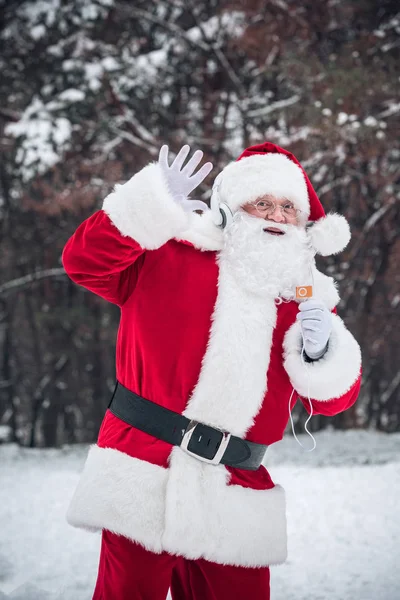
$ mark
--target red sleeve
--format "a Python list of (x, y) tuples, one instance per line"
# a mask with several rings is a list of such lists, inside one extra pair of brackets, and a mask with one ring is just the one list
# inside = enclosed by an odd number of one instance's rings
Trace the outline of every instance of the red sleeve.
[(62, 252), (62, 263), (68, 275), (75, 283), (79, 284), (110, 302), (114, 303), (121, 307), (133, 291), (144, 256), (145, 251), (135, 240), (128, 236), (123, 236), (111, 221), (109, 217), (103, 210), (99, 210), (83, 222), (67, 242)]
[[(315, 415), (333, 416), (350, 408), (356, 401), (359, 394), (361, 383), (361, 372), (360, 376), (348, 391), (339, 397), (330, 399), (326, 401), (321, 401), (311, 398), (312, 408)], [(300, 399), (308, 413), (310, 414), (310, 403), (307, 397), (299, 396), (297, 397)]]

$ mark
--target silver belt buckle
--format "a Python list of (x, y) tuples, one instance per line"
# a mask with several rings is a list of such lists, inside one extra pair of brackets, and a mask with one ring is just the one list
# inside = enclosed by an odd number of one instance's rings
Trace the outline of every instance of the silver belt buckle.
[(222, 439), (217, 451), (213, 458), (209, 459), (201, 456), (189, 450), (188, 447), (189, 443), (197, 425), (204, 425), (196, 420), (191, 420), (187, 427), (181, 443), (180, 448), (190, 455), (201, 461), (209, 464), (216, 465), (220, 464), (220, 462), (230, 441), (231, 434), (220, 429), (212, 427), (210, 428), (218, 431), (222, 434)]

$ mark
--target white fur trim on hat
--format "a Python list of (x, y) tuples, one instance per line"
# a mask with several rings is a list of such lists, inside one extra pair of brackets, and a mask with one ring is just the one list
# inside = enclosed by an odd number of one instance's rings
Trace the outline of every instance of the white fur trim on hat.
[(306, 182), (302, 169), (284, 154), (267, 153), (250, 156), (227, 165), (219, 175), (213, 190), (213, 195), (217, 195), (218, 201), (226, 203), (233, 211), (263, 195), (270, 194), (278, 198), (286, 198), (294, 203), (304, 214), (306, 219), (310, 213), (310, 205)]
[(346, 247), (350, 240), (351, 236), (350, 227), (344, 216), (335, 213), (331, 213), (317, 221), (311, 226), (307, 230), (311, 243), (317, 253), (323, 256), (327, 256), (341, 252)]

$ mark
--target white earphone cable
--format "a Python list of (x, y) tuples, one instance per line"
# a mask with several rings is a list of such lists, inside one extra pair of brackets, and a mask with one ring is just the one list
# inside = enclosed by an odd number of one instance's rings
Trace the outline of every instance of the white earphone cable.
[[(290, 396), (289, 401), (288, 407), (292, 430), (294, 437), (299, 445), (307, 452), (312, 452), (316, 447), (316, 440), (308, 429), (307, 426), (310, 420), (313, 415), (313, 410), (312, 403), (310, 397), (310, 393), (309, 389), (310, 385), (309, 372), (310, 365), (305, 362), (304, 358), (305, 348), (303, 339), (301, 354), (301, 359), (303, 365), (306, 370), (307, 378), (307, 397), (310, 407), (310, 415), (305, 423), (304, 428), (308, 435), (312, 438), (313, 442), (313, 447), (310, 449), (306, 449), (303, 445), (298, 439), (295, 430), (291, 412), (291, 403), (292, 399), (295, 389), (293, 388)], [(312, 283), (312, 289), (314, 289), (314, 279), (313, 275), (312, 266), (310, 262), (310, 271)]]

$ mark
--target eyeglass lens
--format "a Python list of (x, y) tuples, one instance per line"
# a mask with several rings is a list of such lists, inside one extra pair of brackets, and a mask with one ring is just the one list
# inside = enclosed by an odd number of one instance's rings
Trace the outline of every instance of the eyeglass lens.
[(297, 215), (297, 210), (291, 203), (287, 203), (283, 205), (277, 205), (270, 201), (258, 201), (255, 206), (258, 212), (261, 214), (269, 216), (275, 212), (276, 206), (278, 206), (281, 211), (287, 216), (291, 217)]

